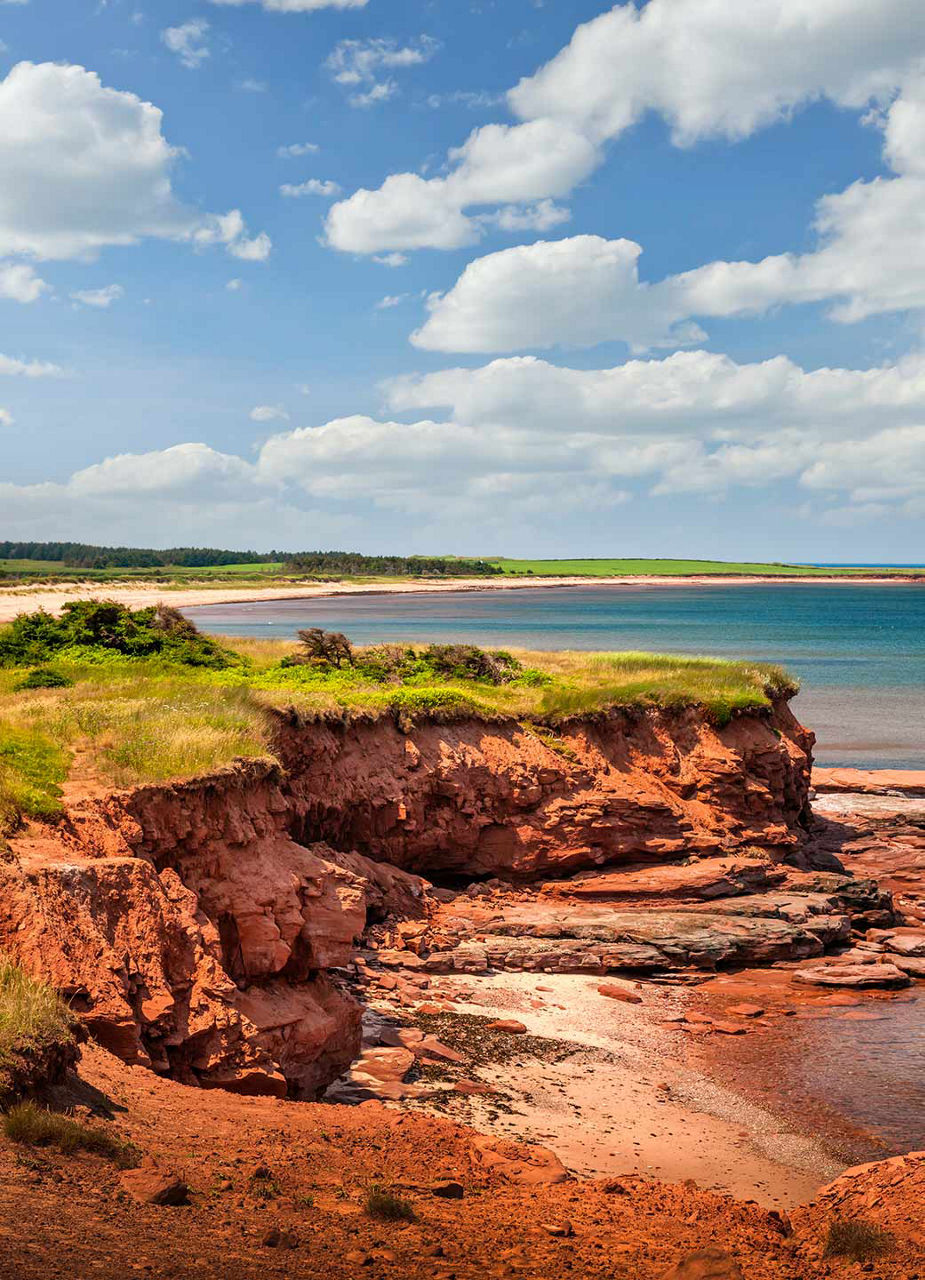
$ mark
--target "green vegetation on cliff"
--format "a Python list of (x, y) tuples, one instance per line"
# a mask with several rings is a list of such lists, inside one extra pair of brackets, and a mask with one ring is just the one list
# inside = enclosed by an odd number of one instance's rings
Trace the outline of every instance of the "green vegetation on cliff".
[(771, 697), (795, 693), (796, 685), (780, 668), (764, 664), (640, 653), (486, 651), (470, 645), (380, 645), (354, 649), (345, 636), (314, 630), (301, 633), (301, 642), (217, 640), (204, 636), (173, 610), (159, 607), (134, 611), (110, 602), (91, 601), (65, 607), (59, 620), (42, 613), (21, 616), (0, 632), (0, 832), (12, 830), (23, 815), (51, 819), (61, 810), (63, 786), (77, 757), (83, 774), (111, 786), (163, 780), (207, 772), (238, 758), (272, 755), (273, 711), (293, 707), (304, 716), (391, 716), (404, 725), (418, 718), (505, 717), (547, 724), (616, 707), (700, 707), (720, 725), (737, 713), (769, 706)]
[(74, 1054), (77, 1018), (51, 987), (29, 975), (17, 965), (0, 955), (0, 1103), (18, 1094), (24, 1085), (41, 1080), (44, 1064), (56, 1064)]

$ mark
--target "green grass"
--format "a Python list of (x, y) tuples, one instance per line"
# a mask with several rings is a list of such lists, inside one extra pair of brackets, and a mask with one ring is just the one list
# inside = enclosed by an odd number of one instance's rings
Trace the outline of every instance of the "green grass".
[(644, 575), (664, 577), (701, 575), (720, 576), (820, 577), (899, 576), (924, 573), (923, 567), (881, 568), (843, 566), (835, 568), (760, 562), (729, 562), (709, 560), (635, 559), (575, 559), (523, 560), (502, 558), (491, 562), (507, 573), (514, 575), (611, 577)]
[(16, 1080), (24, 1060), (36, 1061), (73, 1041), (78, 1021), (55, 991), (45, 983), (32, 977), (8, 959), (0, 957), (0, 1097), (8, 1094)]
[(137, 1149), (118, 1135), (101, 1128), (86, 1126), (62, 1114), (44, 1109), (32, 1102), (24, 1102), (13, 1107), (2, 1116), (3, 1129), (9, 1140), (20, 1145), (35, 1147), (53, 1147), (65, 1154), (87, 1151), (111, 1160), (122, 1169), (137, 1166), (139, 1155)]
[(426, 651), (397, 647), (398, 667), (383, 662), (382, 650), (355, 650), (356, 666), (287, 665), (297, 647), (284, 641), (224, 639), (231, 660), (225, 668), (182, 665), (161, 654), (141, 658), (94, 646), (70, 646), (57, 652), (54, 666), (71, 684), (61, 687), (23, 687), (30, 668), (21, 665), (0, 667), (0, 833), (13, 831), (21, 818), (53, 819), (61, 810), (62, 786), (76, 757), (82, 774), (111, 787), (166, 781), (213, 772), (239, 758), (267, 758), (273, 755), (274, 711), (292, 707), (307, 718), (392, 717), (405, 727), (423, 719), (510, 718), (565, 751), (554, 731), (569, 718), (617, 707), (703, 707), (718, 725), (737, 713), (769, 706), (771, 696), (795, 692), (796, 686), (780, 668), (763, 664), (642, 653), (514, 652), (514, 668), (504, 670), (502, 683), (467, 676), (452, 660), (444, 675)]

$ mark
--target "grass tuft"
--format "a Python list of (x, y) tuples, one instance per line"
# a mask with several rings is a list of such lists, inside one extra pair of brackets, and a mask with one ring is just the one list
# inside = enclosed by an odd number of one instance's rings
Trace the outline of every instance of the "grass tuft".
[(396, 1195), (389, 1189), (379, 1184), (372, 1184), (367, 1191), (364, 1206), (366, 1212), (369, 1216), (382, 1221), (397, 1221), (412, 1222), (416, 1220), (416, 1214), (410, 1202)]
[(8, 960), (0, 957), (0, 1096), (11, 1093), (20, 1079), (29, 1077), (33, 1064), (38, 1070), (43, 1059), (60, 1057), (73, 1047), (78, 1019), (53, 989)]
[(863, 1219), (833, 1218), (829, 1225), (824, 1251), (825, 1257), (845, 1257), (855, 1262), (862, 1263), (883, 1255), (892, 1247), (893, 1241), (891, 1234), (880, 1227)]
[(137, 1149), (117, 1135), (102, 1129), (85, 1126), (64, 1115), (44, 1109), (31, 1102), (24, 1102), (13, 1107), (3, 1115), (3, 1128), (7, 1137), (17, 1144), (36, 1147), (54, 1147), (66, 1154), (85, 1151), (110, 1159), (121, 1168), (134, 1167), (139, 1162)]

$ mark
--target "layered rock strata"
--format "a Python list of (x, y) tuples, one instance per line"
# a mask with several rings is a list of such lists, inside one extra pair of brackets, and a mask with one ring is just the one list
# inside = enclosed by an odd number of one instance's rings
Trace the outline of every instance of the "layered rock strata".
[[(278, 761), (244, 762), (213, 777), (72, 799), (64, 823), (26, 831), (0, 866), (0, 946), (69, 995), (94, 1036), (122, 1057), (194, 1084), (311, 1097), (340, 1073), (360, 1049), (360, 1007), (335, 976), (372, 923), (428, 917), (438, 904), (414, 872), (470, 879), (501, 873), (517, 883), (608, 867), (600, 882), (577, 881), (568, 912), (544, 895), (545, 946), (565, 966), (648, 969), (815, 955), (846, 934), (845, 914), (829, 902), (797, 918), (781, 904), (731, 921), (687, 911), (649, 921), (622, 919), (617, 906), (622, 869), (641, 864), (668, 877), (644, 892), (669, 897), (677, 859), (713, 855), (698, 894), (703, 900), (780, 885), (779, 861), (803, 862), (812, 739), (782, 701), (764, 713), (741, 716), (719, 729), (698, 711), (614, 711), (550, 727), (474, 719), (404, 728), (391, 720), (304, 723), (293, 713), (278, 719), (275, 748)], [(515, 916), (493, 939), (490, 963), (532, 964), (536, 925)], [(630, 898), (641, 893), (639, 874), (627, 873), (624, 888)], [(587, 901), (602, 895), (615, 904), (597, 912)]]

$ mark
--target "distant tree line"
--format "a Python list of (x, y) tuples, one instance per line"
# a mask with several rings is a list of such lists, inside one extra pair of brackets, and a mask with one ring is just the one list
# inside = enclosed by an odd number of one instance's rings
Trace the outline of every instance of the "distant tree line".
[(391, 576), (432, 575), (462, 576), (491, 575), (503, 572), (488, 561), (460, 559), (449, 557), (434, 557), (370, 556), (352, 552), (318, 551), (297, 554), (287, 557), (287, 567), (297, 572), (308, 574), (339, 575), (384, 575)]
[(488, 561), (437, 557), (369, 556), (354, 552), (324, 551), (289, 553), (275, 550), (265, 553), (208, 548), (180, 547), (161, 550), (124, 547), (106, 547), (70, 542), (0, 542), (0, 559), (62, 562), (70, 569), (152, 569), (178, 567), (189, 569), (247, 564), (284, 563), (291, 572), (316, 575), (461, 576), (491, 575), (502, 572)]
[(276, 562), (284, 558), (283, 554), (274, 551), (264, 554), (248, 551), (229, 551), (220, 549), (183, 547), (160, 550), (123, 547), (105, 547), (69, 542), (8, 542), (0, 542), (0, 559), (23, 559), (41, 561), (64, 562), (68, 567), (93, 569), (178, 567), (197, 568), (209, 566)]

